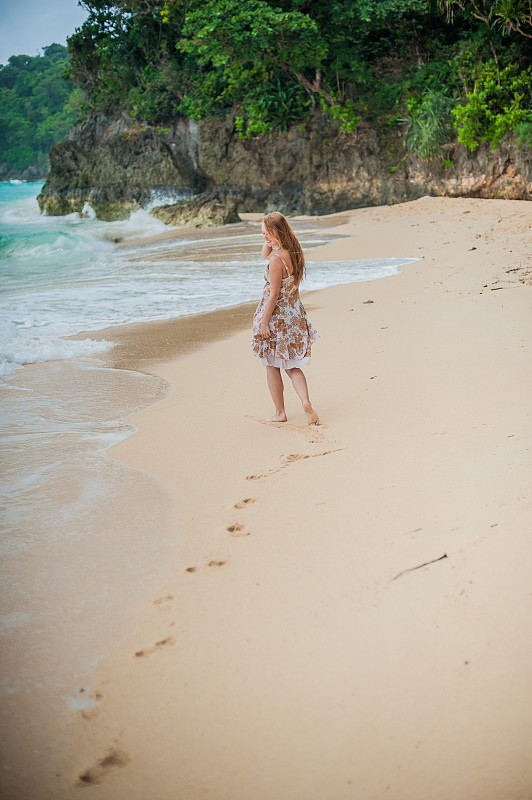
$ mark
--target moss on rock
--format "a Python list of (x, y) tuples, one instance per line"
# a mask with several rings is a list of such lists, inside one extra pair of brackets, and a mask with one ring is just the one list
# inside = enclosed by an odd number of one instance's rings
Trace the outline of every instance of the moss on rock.
[(240, 221), (237, 210), (237, 198), (215, 194), (202, 194), (183, 201), (154, 208), (151, 213), (166, 224), (177, 225), (188, 225), (196, 227), (207, 227), (235, 223)]

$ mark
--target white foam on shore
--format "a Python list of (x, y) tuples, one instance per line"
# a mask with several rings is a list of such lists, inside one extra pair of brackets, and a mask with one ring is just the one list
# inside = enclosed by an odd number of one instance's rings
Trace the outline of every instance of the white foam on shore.
[(8, 378), (16, 372), (22, 365), (71, 358), (102, 352), (113, 344), (105, 340), (95, 341), (90, 339), (80, 340), (67, 340), (45, 336), (35, 335), (35, 328), (27, 329), (9, 322), (0, 322), (0, 379)]

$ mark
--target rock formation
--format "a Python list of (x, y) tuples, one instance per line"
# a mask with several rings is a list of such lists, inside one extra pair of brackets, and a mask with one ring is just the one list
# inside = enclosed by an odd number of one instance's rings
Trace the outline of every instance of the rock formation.
[(157, 217), (167, 224), (185, 226), (190, 225), (198, 227), (206, 227), (240, 222), (238, 214), (238, 197), (231, 196), (226, 193), (219, 193), (202, 193), (194, 196), (189, 199), (156, 207), (152, 211), (153, 215)]
[(439, 158), (427, 164), (410, 155), (401, 157), (398, 137), (383, 144), (377, 132), (369, 126), (359, 126), (355, 134), (343, 134), (332, 124), (319, 115), (285, 132), (276, 132), (266, 137), (239, 139), (232, 117), (199, 123), (181, 118), (165, 129), (154, 129), (122, 116), (112, 119), (96, 114), (73, 127), (63, 142), (53, 146), (50, 154), (51, 170), (38, 201), (42, 210), (52, 215), (81, 211), (88, 202), (101, 220), (127, 216), (133, 209), (158, 204), (167, 206), (156, 213), (166, 221), (181, 224), (223, 223), (237, 219), (237, 210), (266, 212), (275, 208), (289, 214), (324, 214), (356, 207), (396, 203), (428, 195), (442, 195), (490, 198), (532, 199), (532, 150), (527, 145), (519, 148), (509, 134), (494, 152), (485, 144), (472, 154), (458, 143), (447, 146), (444, 163)]

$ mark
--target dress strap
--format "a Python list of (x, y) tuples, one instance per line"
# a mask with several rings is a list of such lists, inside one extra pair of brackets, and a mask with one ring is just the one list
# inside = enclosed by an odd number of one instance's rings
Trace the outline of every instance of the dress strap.
[(287, 276), (288, 277), (290, 277), (290, 273), (287, 265), (283, 258), (279, 256), (286, 270)]
[(287, 277), (290, 277), (290, 273), (287, 265), (284, 259), (278, 254), (277, 254), (284, 266), (287, 274)]
[[(279, 254), (280, 253), (274, 253), (274, 255), (277, 255), (282, 262), (286, 271), (287, 275), (285, 276), (290, 278), (291, 274), (285, 261)], [(268, 272), (269, 270), (269, 260), (268, 262)]]

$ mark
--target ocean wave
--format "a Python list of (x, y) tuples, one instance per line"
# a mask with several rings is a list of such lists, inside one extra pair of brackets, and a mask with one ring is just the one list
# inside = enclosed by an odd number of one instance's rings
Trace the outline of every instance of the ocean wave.
[(5, 258), (28, 260), (37, 260), (64, 259), (70, 266), (73, 259), (77, 262), (84, 259), (84, 255), (96, 256), (99, 250), (102, 254), (110, 254), (112, 246), (110, 242), (100, 241), (81, 237), (70, 231), (46, 232), (42, 231), (27, 237), (14, 238), (4, 244), (3, 254)]
[(24, 365), (33, 363), (71, 358), (98, 353), (109, 348), (113, 343), (104, 340), (98, 341), (89, 339), (81, 340), (66, 340), (55, 337), (36, 335), (33, 328), (29, 329), (12, 323), (0, 322), (0, 378), (5, 379), (11, 376)]

